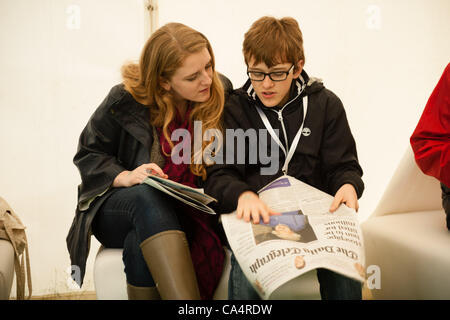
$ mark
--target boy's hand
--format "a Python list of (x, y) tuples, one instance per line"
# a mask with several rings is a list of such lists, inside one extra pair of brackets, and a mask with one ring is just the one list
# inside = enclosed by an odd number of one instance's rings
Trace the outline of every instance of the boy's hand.
[(345, 184), (340, 187), (340, 188), (336, 193), (334, 200), (329, 210), (331, 213), (335, 212), (340, 205), (342, 203), (346, 204), (345, 205), (358, 211), (359, 207), (355, 188), (350, 184)]
[(260, 216), (263, 218), (263, 222), (267, 224), (270, 222), (270, 215), (281, 215), (273, 211), (252, 191), (246, 191), (239, 196), (237, 210), (237, 218), (239, 219), (243, 218), (247, 223), (252, 218), (254, 224), (258, 224), (260, 220)]

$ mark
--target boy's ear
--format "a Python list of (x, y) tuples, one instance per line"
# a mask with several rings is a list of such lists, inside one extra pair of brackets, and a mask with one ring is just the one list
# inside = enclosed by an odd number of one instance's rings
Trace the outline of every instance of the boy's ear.
[(303, 69), (304, 64), (304, 60), (299, 60), (296, 65), (294, 69), (294, 71), (293, 75), (294, 79), (298, 78), (301, 73)]
[(170, 82), (165, 79), (161, 77), (159, 81), (160, 86), (165, 90), (168, 91), (170, 91), (171, 87)]

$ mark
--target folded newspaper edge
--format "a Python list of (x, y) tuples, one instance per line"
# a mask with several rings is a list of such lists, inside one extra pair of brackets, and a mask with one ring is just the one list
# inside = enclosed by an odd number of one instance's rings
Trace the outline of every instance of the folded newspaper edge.
[(212, 202), (217, 202), (217, 200), (205, 194), (200, 191), (202, 189), (197, 189), (187, 186), (181, 184), (173, 181), (155, 176), (152, 175), (145, 179), (142, 183), (145, 183), (161, 191), (182, 202), (206, 213), (213, 214), (217, 214), (207, 205)]
[(265, 225), (262, 221), (258, 224), (248, 223), (236, 217), (236, 212), (221, 215), (221, 220), (230, 245), (241, 268), (248, 279), (262, 299), (268, 299), (278, 289), (283, 290), (283, 285), (292, 280), (314, 269), (325, 268), (361, 282), (365, 282), (365, 274), (364, 270), (365, 258), (362, 234), (355, 210), (342, 205), (334, 214), (328, 211), (333, 200), (332, 196), (294, 178), (286, 175), (273, 181), (259, 191), (259, 197), (276, 212), (282, 213), (278, 216), (273, 215), (270, 222)]

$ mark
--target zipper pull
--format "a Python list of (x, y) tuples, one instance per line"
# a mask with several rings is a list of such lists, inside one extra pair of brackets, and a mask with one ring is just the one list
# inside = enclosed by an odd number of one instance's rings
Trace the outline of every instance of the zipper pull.
[(278, 119), (279, 121), (283, 121), (282, 112), (280, 111), (276, 112), (278, 113)]

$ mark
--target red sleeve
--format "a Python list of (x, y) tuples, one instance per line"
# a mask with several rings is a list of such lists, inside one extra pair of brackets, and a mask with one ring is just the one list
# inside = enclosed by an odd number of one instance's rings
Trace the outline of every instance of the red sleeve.
[(450, 186), (450, 63), (449, 63), (429, 99), (417, 126), (410, 139), (410, 142), (415, 155), (415, 159), (419, 167), (425, 174), (433, 176), (439, 180), (447, 186)]

